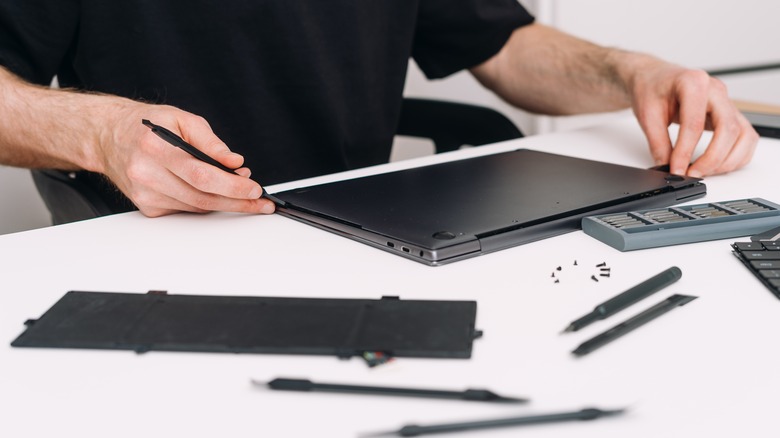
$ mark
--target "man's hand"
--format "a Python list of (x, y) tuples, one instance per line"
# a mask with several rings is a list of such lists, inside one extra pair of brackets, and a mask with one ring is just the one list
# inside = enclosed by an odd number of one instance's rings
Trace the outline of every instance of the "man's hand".
[[(752, 158), (759, 137), (750, 124), (729, 99), (725, 85), (719, 80), (702, 71), (686, 69), (647, 57), (636, 61), (627, 60), (627, 67), (634, 70), (629, 82), (633, 110), (648, 139), (651, 153), (657, 164), (669, 164), (671, 173), (696, 177), (729, 172), (745, 166)], [(705, 129), (713, 130), (713, 136), (705, 152), (690, 165), (694, 151)], [(676, 140), (673, 145), (667, 127), (673, 123), (679, 123), (680, 129)]]
[[(274, 203), (261, 197), (262, 187), (250, 179), (250, 170), (242, 167), (243, 157), (231, 151), (212, 131), (205, 119), (168, 106), (127, 102), (112, 116), (117, 119), (101, 136), (100, 149), (104, 165), (102, 170), (117, 186), (147, 216), (160, 216), (179, 211), (199, 212), (224, 211), (255, 213), (273, 213)], [(233, 175), (201, 161), (164, 141), (140, 122), (145, 118), (170, 130), (201, 151), (228, 167), (235, 169), (240, 176)]]
[[(27, 168), (55, 168), (67, 170), (87, 170), (104, 174), (147, 216), (159, 216), (181, 211), (199, 212), (218, 211), (257, 213), (273, 213), (275, 205), (261, 196), (262, 188), (249, 178), (250, 170), (242, 167), (243, 157), (234, 153), (216, 136), (203, 118), (169, 106), (146, 104), (114, 96), (52, 89), (29, 84), (0, 66), (0, 141), (0, 163)], [(148, 119), (174, 132), (192, 145), (229, 168), (234, 168), (239, 175), (231, 174), (199, 160), (164, 141), (141, 123), (142, 119)]]
[[(480, 82), (510, 103), (533, 112), (552, 115), (566, 115), (617, 110), (632, 107), (648, 139), (651, 153), (657, 164), (669, 164), (672, 172), (696, 177), (732, 171), (745, 165), (751, 160), (759, 136), (729, 99), (724, 84), (704, 72), (682, 68), (646, 55), (601, 47), (539, 24), (533, 24), (517, 29), (497, 55), (470, 70)], [(712, 129), (715, 133), (705, 152), (689, 167), (695, 147), (705, 129)], [(680, 123), (679, 136), (673, 145), (667, 129), (674, 122)]]

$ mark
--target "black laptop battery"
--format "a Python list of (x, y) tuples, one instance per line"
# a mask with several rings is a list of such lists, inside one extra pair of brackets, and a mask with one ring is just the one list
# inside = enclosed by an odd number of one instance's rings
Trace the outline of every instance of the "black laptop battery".
[(163, 292), (127, 293), (71, 291), (67, 293), (38, 319), (28, 320), (26, 329), (11, 345), (15, 347), (68, 348), (130, 350), (140, 353), (154, 350), (167, 351), (331, 355), (345, 358), (377, 351), (394, 357), (467, 358), (471, 356), (473, 340), (481, 334), (475, 329), (476, 301), (444, 301), (402, 300), (395, 297), (383, 297), (379, 299), (344, 299), (193, 295), (176, 295)]

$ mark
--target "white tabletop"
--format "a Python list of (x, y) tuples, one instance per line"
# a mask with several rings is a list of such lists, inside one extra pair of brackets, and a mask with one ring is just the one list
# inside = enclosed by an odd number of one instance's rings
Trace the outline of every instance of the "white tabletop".
[[(780, 303), (730, 252), (732, 239), (623, 253), (576, 232), (440, 267), (428, 267), (277, 215), (183, 214), (154, 219), (131, 213), (0, 237), (0, 436), (136, 437), (140, 436), (237, 437), (317, 436), (342, 437), (396, 429), (408, 423), (429, 424), (577, 410), (584, 407), (629, 408), (627, 415), (602, 420), (465, 433), (458, 436), (607, 437), (778, 436), (780, 397)], [(477, 326), (485, 335), (475, 342), (472, 359), (401, 359), (373, 369), (361, 361), (309, 356), (211, 354), (10, 348), (9, 343), (22, 332), (25, 319), (37, 318), (68, 290), (135, 292), (166, 290), (172, 294), (188, 294), (366, 298), (397, 295), (404, 299), (477, 300)], [(621, 124), (542, 136), (347, 173), (351, 176), (477, 154), (491, 153), (522, 147), (642, 167), (653, 166), (637, 124), (628, 120)], [(469, 402), (313, 393), (278, 392), (252, 387), (250, 379), (266, 380), (284, 376), (327, 382), (454, 389), (487, 388), (505, 395), (531, 397), (530, 405), (502, 406)], [(753, 161), (745, 170), (706, 179), (709, 194), (695, 203), (758, 197), (780, 202), (777, 166), (780, 161), (780, 140), (762, 139)], [(675, 264), (683, 270), (682, 280), (651, 298), (576, 333), (559, 334), (566, 325), (606, 299)], [(701, 298), (580, 359), (569, 352), (583, 341), (674, 293), (692, 294)], [(611, 268), (611, 277), (595, 282), (589, 278), (603, 261)], [(271, 192), (295, 186), (287, 184), (268, 188)]]

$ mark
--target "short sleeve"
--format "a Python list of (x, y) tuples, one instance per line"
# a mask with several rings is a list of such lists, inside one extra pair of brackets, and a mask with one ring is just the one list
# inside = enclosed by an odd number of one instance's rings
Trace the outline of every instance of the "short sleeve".
[(515, 29), (533, 22), (534, 18), (515, 0), (420, 0), (420, 11), (416, 28), (412, 57), (429, 79), (441, 78), (466, 68), (475, 66), (485, 61), (500, 51)]
[(0, 5), (0, 64), (12, 72), (29, 81), (48, 86), (62, 63), (75, 36), (78, 22), (79, 8), (77, 0), (1, 0)]

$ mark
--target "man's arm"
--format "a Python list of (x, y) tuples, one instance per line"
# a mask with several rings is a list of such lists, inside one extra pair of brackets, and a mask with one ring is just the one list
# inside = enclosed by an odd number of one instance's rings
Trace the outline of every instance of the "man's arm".
[[(616, 110), (631, 107), (648, 139), (651, 153), (657, 164), (670, 164), (672, 173), (699, 176), (728, 172), (746, 165), (752, 157), (758, 137), (751, 125), (729, 100), (725, 86), (702, 71), (683, 68), (647, 55), (601, 47), (538, 24), (534, 24), (517, 29), (499, 53), (471, 71), (480, 82), (510, 103), (533, 112), (554, 115), (562, 115)], [(714, 134), (706, 152), (689, 167), (691, 157), (704, 129), (712, 129)], [(668, 133), (670, 123), (680, 123), (679, 135), (673, 146)]]
[(202, 118), (169, 106), (144, 104), (120, 97), (51, 89), (28, 84), (0, 66), (0, 140), (0, 163), (19, 167), (38, 168), (83, 169), (104, 174), (147, 216), (159, 216), (178, 211), (206, 212), (214, 210), (262, 213), (274, 212), (273, 202), (260, 198), (262, 188), (249, 178), (249, 169), (241, 168), (236, 171), (242, 176), (233, 175), (197, 160), (165, 142), (140, 123), (144, 117), (172, 130), (199, 149), (231, 169), (243, 165), (243, 157), (234, 153), (214, 134), (206, 121)]

